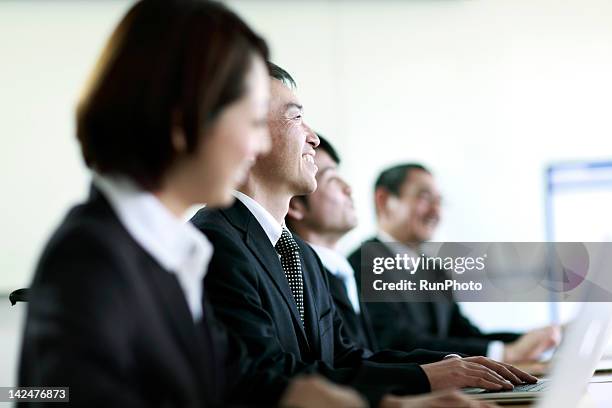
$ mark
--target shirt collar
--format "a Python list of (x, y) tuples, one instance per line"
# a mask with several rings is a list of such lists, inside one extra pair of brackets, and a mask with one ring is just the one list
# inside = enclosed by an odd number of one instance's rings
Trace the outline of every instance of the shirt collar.
[(240, 191), (234, 191), (233, 193), (234, 197), (244, 204), (253, 215), (261, 226), (268, 237), (274, 247), (283, 233), (284, 225), (278, 223), (276, 220), (263, 206), (253, 199)]
[(356, 313), (360, 313), (359, 297), (356, 282), (354, 270), (346, 258), (336, 251), (326, 247), (309, 243), (309, 244), (315, 251), (326, 269), (332, 274), (341, 280), (345, 286), (347, 295), (355, 312)]
[(213, 252), (212, 244), (203, 234), (192, 225), (175, 216), (151, 193), (143, 190), (127, 178), (114, 176), (104, 176), (93, 173), (93, 183), (109, 201), (111, 206), (122, 224), (137, 243), (159, 263), (166, 270), (176, 275), (183, 290), (194, 319), (201, 317), (201, 285)]
[(319, 245), (308, 243), (315, 251), (321, 260), (324, 267), (334, 275), (342, 277), (342, 278), (354, 276), (354, 271), (347, 259), (335, 250)]

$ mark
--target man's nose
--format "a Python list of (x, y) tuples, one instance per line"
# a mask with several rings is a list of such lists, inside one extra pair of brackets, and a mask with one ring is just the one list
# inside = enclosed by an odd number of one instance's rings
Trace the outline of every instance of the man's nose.
[(307, 133), (307, 135), (306, 142), (312, 145), (313, 149), (319, 146), (320, 142), (320, 140), (318, 136), (308, 125), (304, 123), (304, 127)]
[(341, 181), (343, 185), (343, 190), (346, 195), (350, 197), (351, 195), (352, 197), (352, 189), (350, 185), (343, 179), (341, 179)]
[(430, 215), (436, 216), (438, 218), (440, 217), (441, 211), (441, 202), (440, 198), (436, 198), (431, 201), (429, 211)]

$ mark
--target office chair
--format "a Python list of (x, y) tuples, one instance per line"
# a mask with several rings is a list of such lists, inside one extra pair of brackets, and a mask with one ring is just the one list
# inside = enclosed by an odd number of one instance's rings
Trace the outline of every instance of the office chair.
[(27, 302), (28, 300), (28, 291), (30, 291), (26, 288), (21, 288), (23, 289), (18, 289), (9, 294), (9, 299), (10, 301), (13, 306), (18, 302)]

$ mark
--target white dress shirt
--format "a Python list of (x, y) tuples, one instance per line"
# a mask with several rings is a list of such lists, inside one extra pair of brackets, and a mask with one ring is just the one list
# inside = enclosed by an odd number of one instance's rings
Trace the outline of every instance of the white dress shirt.
[[(418, 255), (414, 249), (409, 247), (398, 241), (385, 231), (379, 230), (377, 234), (377, 239), (382, 242), (394, 253), (401, 254), (407, 254), (411, 256), (417, 257)], [(499, 361), (503, 361), (504, 351), (504, 342), (493, 340), (488, 342), (487, 349), (487, 357)]]
[(336, 251), (326, 247), (309, 243), (309, 244), (315, 251), (326, 269), (335, 276), (341, 279), (345, 287), (349, 299), (356, 314), (360, 314), (360, 309), (359, 298), (354, 271), (352, 267), (346, 258)]
[(194, 321), (200, 320), (202, 313), (202, 281), (213, 253), (213, 246), (206, 237), (190, 223), (186, 223), (180, 218), (172, 214), (153, 194), (142, 189), (125, 177), (105, 176), (93, 173), (93, 182), (106, 198), (121, 222), (133, 239), (164, 268), (175, 275), (183, 291)]
[(234, 197), (244, 204), (253, 215), (261, 226), (268, 237), (273, 246), (275, 246), (282, 234), (284, 228), (284, 224), (279, 224), (278, 222), (263, 206), (253, 199), (240, 191), (234, 191), (233, 193)]

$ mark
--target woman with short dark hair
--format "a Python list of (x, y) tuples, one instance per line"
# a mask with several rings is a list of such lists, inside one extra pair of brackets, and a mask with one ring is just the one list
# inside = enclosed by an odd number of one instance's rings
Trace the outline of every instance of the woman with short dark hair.
[[(88, 200), (72, 209), (52, 236), (39, 261), (31, 288), (29, 309), (25, 327), (19, 377), (19, 385), (69, 387), (70, 402), (78, 406), (148, 407), (153, 406), (224, 406), (227, 392), (247, 369), (236, 363), (237, 370), (228, 373), (230, 345), (202, 300), (202, 280), (213, 249), (207, 238), (184, 220), (185, 211), (193, 204), (226, 205), (232, 201), (231, 191), (242, 181), (256, 156), (268, 148), (267, 112), (269, 101), (269, 80), (265, 62), (268, 56), (267, 44), (233, 13), (218, 3), (192, 0), (174, 1), (145, 0), (132, 7), (116, 28), (108, 42), (81, 99), (77, 111), (77, 134), (85, 162), (92, 172), (92, 188)], [(280, 397), (286, 383), (270, 384), (271, 399)]]

